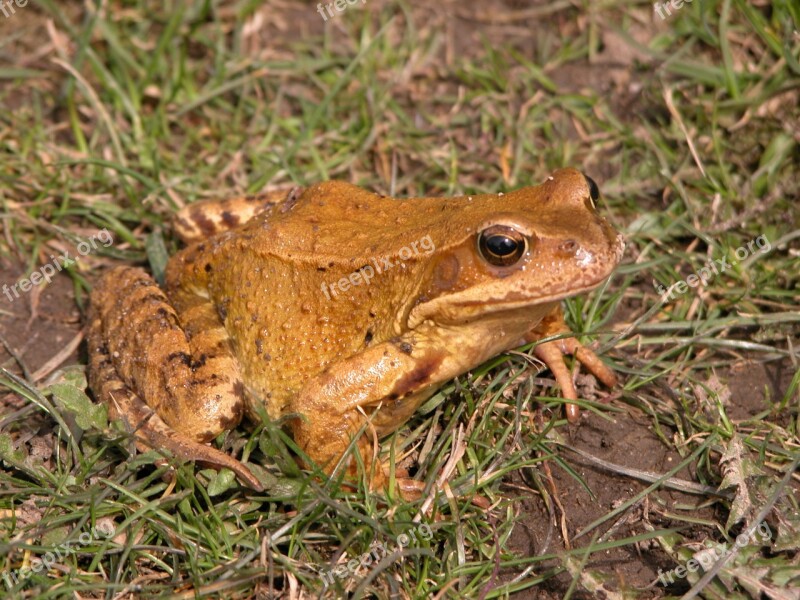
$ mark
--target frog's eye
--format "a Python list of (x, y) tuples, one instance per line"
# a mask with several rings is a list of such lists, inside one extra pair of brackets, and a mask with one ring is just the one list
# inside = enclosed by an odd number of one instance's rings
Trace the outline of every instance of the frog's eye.
[(509, 266), (515, 263), (523, 256), (527, 249), (527, 241), (524, 235), (511, 227), (496, 225), (483, 230), (478, 237), (478, 249), (481, 257), (493, 266)]
[(589, 188), (590, 194), (590, 201), (592, 209), (596, 208), (595, 203), (599, 198), (600, 194), (598, 185), (592, 178), (584, 174), (585, 179)]

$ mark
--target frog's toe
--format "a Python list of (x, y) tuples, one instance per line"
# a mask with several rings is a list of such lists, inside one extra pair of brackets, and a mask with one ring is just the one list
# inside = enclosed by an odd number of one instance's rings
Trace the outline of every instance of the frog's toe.
[(423, 495), (426, 483), (409, 478), (399, 478), (395, 480), (396, 482), (396, 487), (398, 492), (405, 502), (413, 502), (419, 500)]
[[(570, 373), (564, 361), (564, 354), (572, 355), (605, 385), (612, 388), (617, 382), (617, 377), (611, 369), (607, 367), (593, 351), (583, 345), (573, 337), (541, 343), (535, 347), (534, 354), (548, 366), (561, 390), (562, 397), (567, 400), (577, 400), (578, 396)], [(574, 423), (579, 419), (579, 407), (575, 404), (570, 403), (565, 406), (566, 415), (569, 422)]]
[(568, 348), (568, 353), (571, 354), (607, 387), (614, 387), (617, 383), (618, 379), (615, 373), (601, 361), (601, 359), (590, 349), (584, 346), (574, 338), (567, 338), (565, 341)]

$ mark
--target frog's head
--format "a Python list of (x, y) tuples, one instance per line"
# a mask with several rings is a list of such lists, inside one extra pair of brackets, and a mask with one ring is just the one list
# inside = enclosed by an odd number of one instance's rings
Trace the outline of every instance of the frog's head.
[(521, 318), (535, 306), (547, 307), (562, 299), (594, 288), (607, 278), (620, 260), (624, 246), (622, 238), (595, 210), (600, 191), (595, 182), (574, 169), (560, 169), (541, 185), (521, 189), (507, 194), (477, 196), (461, 200), (462, 204), (457, 216), (451, 213), (447, 229), (449, 240), (439, 240), (420, 297), (408, 316), (411, 328), (428, 319), (445, 324), (463, 323), (491, 315), (500, 317)]

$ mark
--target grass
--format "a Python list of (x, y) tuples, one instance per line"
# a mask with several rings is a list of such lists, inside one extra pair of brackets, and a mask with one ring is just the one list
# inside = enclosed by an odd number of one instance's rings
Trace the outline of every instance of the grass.
[[(800, 11), (793, 2), (708, 1), (689, 3), (662, 22), (647, 2), (576, 2), (512, 9), (500, 3), (429, 8), (395, 1), (351, 6), (324, 27), (312, 3), (114, 3), (100, 7), (39, 0), (1, 22), (0, 110), (0, 261), (9, 284), (106, 227), (115, 240), (67, 268), (68, 284), (0, 305), (5, 355), (0, 376), (0, 587), (18, 598), (259, 597), (471, 598), (632, 596), (796, 598), (798, 582), (798, 330), (800, 55)], [(446, 385), (404, 429), (383, 444), (388, 458), (411, 468), (432, 492), (415, 504), (385, 498), (300, 473), (291, 458), (292, 444), (277, 424), (231, 433), (217, 442), (228, 451), (246, 449), (271, 483), (263, 495), (243, 491), (228, 476), (185, 464), (172, 470), (153, 452), (131, 456), (131, 441), (85, 396), (84, 357), (39, 370), (64, 345), (55, 335), (57, 306), (84, 309), (92, 280), (112, 263), (149, 263), (157, 273), (178, 245), (168, 226), (173, 210), (198, 200), (336, 177), (398, 196), (492, 192), (540, 182), (551, 169), (578, 165), (602, 184), (601, 210), (628, 239), (625, 261), (602, 290), (566, 303), (569, 324), (596, 340), (624, 380), (605, 404), (585, 386), (587, 418), (577, 431), (560, 419), (562, 403), (548, 378), (531, 378), (530, 358), (518, 351), (496, 359)], [(707, 539), (733, 548), (737, 535), (762, 522), (769, 523), (771, 538), (746, 545), (706, 583), (698, 571), (663, 587), (656, 574), (685, 564)], [(323, 588), (320, 574), (369, 552), (378, 542), (390, 552), (383, 560)], [(659, 293), (724, 256), (732, 265), (701, 286), (668, 297)], [(401, 547), (397, 537), (424, 526), (432, 533)], [(772, 250), (735, 254), (762, 235)], [(18, 576), (50, 552), (50, 569)], [(630, 450), (625, 433), (640, 434)]]

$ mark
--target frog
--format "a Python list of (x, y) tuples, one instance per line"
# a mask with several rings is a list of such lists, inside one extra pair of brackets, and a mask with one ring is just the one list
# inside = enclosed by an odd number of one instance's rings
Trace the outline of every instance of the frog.
[(299, 449), (301, 466), (317, 465), (329, 477), (343, 472), (349, 480), (365, 472), (370, 489), (384, 489), (390, 479), (378, 456), (380, 440), (399, 429), (443, 384), (520, 345), (534, 343), (533, 354), (550, 369), (566, 403), (568, 421), (576, 422), (578, 395), (564, 356), (570, 355), (609, 389), (617, 384), (617, 375), (588, 347), (581, 344), (564, 322), (563, 300), (593, 290), (611, 276), (625, 249), (623, 238), (598, 211), (599, 185), (575, 168), (561, 168), (539, 184), (506, 192), (437, 198), (392, 198), (343, 181), (328, 181), (266, 193), (189, 204), (175, 215), (174, 232), (187, 245), (168, 260), (162, 286), (140, 266), (119, 266), (105, 273), (92, 289), (87, 319), (88, 379), (95, 398), (107, 406), (110, 419), (125, 424), (141, 450), (150, 448), (218, 469), (230, 468), (243, 485), (261, 491), (264, 487), (249, 466), (208, 443), (246, 419), (257, 423), (264, 417), (286, 426)]

